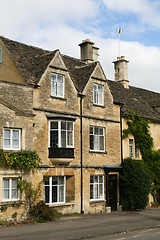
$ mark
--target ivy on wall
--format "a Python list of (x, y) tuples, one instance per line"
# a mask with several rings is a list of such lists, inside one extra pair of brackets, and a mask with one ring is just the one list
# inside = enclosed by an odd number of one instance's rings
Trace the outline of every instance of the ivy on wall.
[(41, 164), (41, 161), (38, 155), (35, 151), (25, 151), (11, 152), (7, 152), (3, 150), (0, 150), (0, 164), (7, 167), (10, 167), (22, 169), (38, 169), (40, 164)]
[(129, 111), (129, 115), (127, 117), (127, 124), (128, 128), (124, 130), (123, 131), (123, 139), (128, 138), (131, 133), (134, 137), (138, 147), (139, 147), (142, 157), (142, 161), (144, 162), (144, 166), (150, 177), (150, 179), (152, 183), (151, 192), (152, 195), (154, 200), (154, 204), (159, 205), (160, 203), (160, 154), (160, 150), (154, 150), (154, 144), (153, 139), (150, 133), (150, 129), (149, 125), (150, 121), (144, 119), (138, 114), (131, 111)]

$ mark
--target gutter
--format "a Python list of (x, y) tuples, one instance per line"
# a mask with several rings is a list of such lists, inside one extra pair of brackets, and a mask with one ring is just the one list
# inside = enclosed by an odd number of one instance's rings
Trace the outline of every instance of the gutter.
[(80, 152), (81, 160), (80, 164), (81, 172), (81, 214), (85, 213), (84, 212), (83, 207), (83, 136), (82, 132), (83, 134), (83, 130), (82, 115), (82, 101), (85, 96), (86, 95), (84, 95), (80, 93), (78, 93), (78, 97), (80, 97), (80, 147), (81, 151), (80, 149), (81, 153)]
[(121, 140), (121, 164), (123, 167), (123, 145), (122, 132), (122, 119), (123, 115), (122, 108), (123, 105), (121, 105), (120, 108), (120, 126)]

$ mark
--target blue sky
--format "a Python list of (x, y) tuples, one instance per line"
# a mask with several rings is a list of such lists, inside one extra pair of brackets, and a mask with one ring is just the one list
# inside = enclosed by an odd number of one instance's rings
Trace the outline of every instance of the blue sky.
[(79, 49), (78, 44), (88, 37), (99, 48), (99, 60), (108, 79), (114, 80), (114, 72), (113, 63), (119, 54), (118, 35), (117, 31), (120, 26), (123, 30), (121, 35), (120, 50), (120, 55), (124, 55), (129, 62), (128, 69), (130, 85), (139, 87), (155, 91), (160, 92), (160, 0), (68, 0), (7, 0), (1, 0), (0, 29), (0, 34), (8, 38), (32, 45), (51, 50), (60, 49), (61, 53), (71, 56), (79, 58)]

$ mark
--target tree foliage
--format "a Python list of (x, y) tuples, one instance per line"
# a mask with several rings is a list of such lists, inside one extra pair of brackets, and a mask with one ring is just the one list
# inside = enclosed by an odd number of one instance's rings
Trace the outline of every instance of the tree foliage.
[(146, 206), (148, 202), (148, 195), (150, 191), (150, 186), (151, 186), (150, 182), (149, 177), (143, 165), (142, 161), (133, 160), (130, 158), (126, 158), (124, 162), (123, 169), (123, 173), (120, 177), (120, 189), (121, 195), (122, 209), (125, 210), (140, 209), (144, 209)]
[(127, 122), (128, 128), (124, 130), (123, 131), (123, 139), (128, 138), (129, 134), (133, 135), (138, 146), (140, 150), (144, 164), (144, 166), (149, 175), (150, 179), (152, 182), (151, 193), (154, 199), (154, 203), (159, 204), (160, 202), (160, 173), (160, 150), (154, 150), (154, 144), (153, 139), (150, 133), (149, 121), (142, 118), (141, 118), (139, 114), (130, 111), (128, 116), (127, 118)]

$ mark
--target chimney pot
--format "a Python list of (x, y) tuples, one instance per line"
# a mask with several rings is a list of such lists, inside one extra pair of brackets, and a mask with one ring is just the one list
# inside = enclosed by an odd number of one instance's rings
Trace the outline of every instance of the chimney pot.
[(81, 44), (79, 44), (81, 53), (81, 60), (87, 62), (87, 63), (95, 61), (98, 61), (98, 49), (100, 48), (95, 47), (93, 42), (91, 42), (89, 38), (86, 38), (86, 40), (83, 40)]

